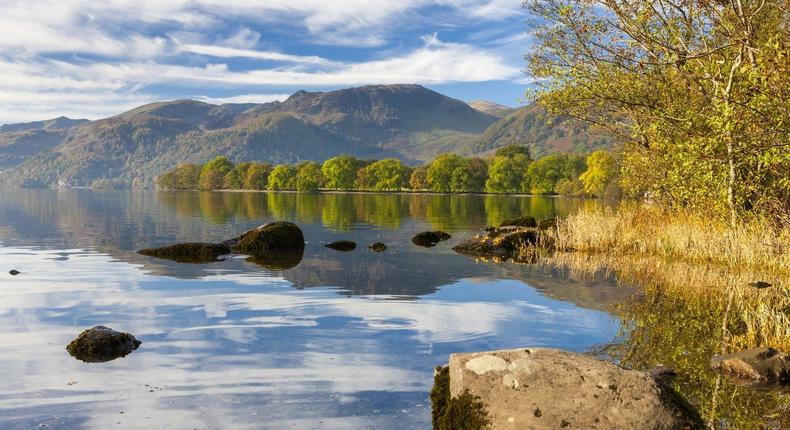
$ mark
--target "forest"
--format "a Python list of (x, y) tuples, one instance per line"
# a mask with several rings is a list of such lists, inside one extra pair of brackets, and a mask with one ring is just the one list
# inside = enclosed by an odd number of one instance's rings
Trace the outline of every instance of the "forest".
[(245, 162), (233, 163), (221, 155), (203, 165), (182, 164), (160, 176), (157, 181), (159, 188), (177, 190), (283, 190), (310, 191), (327, 190), (350, 191), (406, 191), (452, 193), (487, 193), (504, 194), (517, 193), (540, 194), (556, 194), (578, 196), (616, 196), (620, 192), (616, 183), (618, 164), (614, 156), (606, 150), (598, 150), (586, 156), (572, 153), (555, 153), (533, 160), (527, 147), (520, 145), (511, 145), (498, 149), (492, 158), (465, 158), (452, 153), (441, 154), (429, 163), (412, 168), (393, 158), (378, 160), (361, 160), (346, 154), (331, 158), (320, 164), (313, 161), (304, 161), (294, 165), (284, 164), (275, 165), (259, 162)]

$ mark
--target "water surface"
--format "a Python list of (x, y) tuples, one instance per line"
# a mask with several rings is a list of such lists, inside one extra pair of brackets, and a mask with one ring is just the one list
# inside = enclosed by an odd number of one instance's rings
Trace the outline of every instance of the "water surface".
[[(433, 366), (446, 362), (451, 352), (538, 346), (584, 351), (613, 340), (621, 325), (608, 311), (633, 293), (604, 275), (578, 277), (548, 266), (478, 263), (449, 249), (457, 242), (507, 218), (528, 214), (541, 218), (562, 216), (594, 201), (561, 198), (372, 194), (223, 193), (61, 190), (1, 190), (0, 195), (0, 407), (0, 429), (57, 428), (343, 428), (378, 429), (429, 428)], [(219, 241), (272, 220), (291, 220), (301, 225), (308, 243), (302, 263), (290, 270), (269, 270), (239, 257), (209, 264), (183, 264), (141, 256), (135, 250), (182, 241)], [(111, 362), (87, 364), (70, 357), (64, 346), (82, 330), (99, 324), (132, 333), (144, 343), (136, 352)], [(427, 250), (410, 244), (411, 235), (429, 229), (448, 230), (454, 239)], [(352, 253), (339, 253), (322, 246), (337, 239), (356, 240), (360, 246)], [(367, 250), (367, 244), (382, 241), (390, 247), (380, 255)]]

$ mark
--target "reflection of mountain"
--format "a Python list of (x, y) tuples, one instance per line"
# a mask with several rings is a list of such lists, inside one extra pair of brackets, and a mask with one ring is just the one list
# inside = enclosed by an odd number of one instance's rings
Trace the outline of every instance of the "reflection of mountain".
[[(439, 288), (466, 278), (519, 279), (549, 294), (592, 307), (619, 299), (621, 291), (611, 288), (601, 278), (580, 282), (563, 273), (536, 266), (480, 264), (449, 251), (454, 243), (488, 225), (522, 214), (531, 214), (543, 218), (567, 212), (587, 201), (547, 198), (373, 194), (220, 193), (174, 192), (106, 192), (83, 190), (3, 190), (0, 201), (0, 225), (8, 226), (0, 232), (3, 245), (38, 246), (61, 249), (93, 248), (118, 260), (134, 264), (149, 273), (187, 279), (201, 278), (226, 273), (270, 272), (282, 276), (297, 288), (336, 287), (344, 294), (357, 295), (418, 296), (434, 293)], [(267, 269), (238, 256), (216, 263), (192, 265), (161, 260), (136, 254), (138, 249), (189, 241), (218, 241), (232, 237), (252, 227), (276, 219), (295, 220), (303, 229), (308, 243), (301, 264), (286, 270)], [(429, 250), (417, 248), (409, 242), (414, 233), (429, 229), (448, 230), (455, 236), (451, 241)], [(323, 247), (323, 243), (344, 238), (359, 242), (357, 250), (350, 253), (339, 253)], [(385, 242), (390, 249), (380, 254), (369, 251), (367, 245), (377, 241)]]

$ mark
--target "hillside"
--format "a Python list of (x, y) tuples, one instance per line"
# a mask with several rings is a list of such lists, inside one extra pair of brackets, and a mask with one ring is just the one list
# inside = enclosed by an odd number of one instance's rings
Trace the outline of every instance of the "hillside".
[(192, 100), (179, 100), (145, 105), (116, 116), (91, 122), (64, 118), (41, 122), (3, 126), (0, 132), (0, 167), (3, 182), (26, 186), (150, 186), (157, 175), (183, 162), (202, 163), (218, 155), (225, 155), (233, 161), (260, 160), (276, 163), (309, 160), (321, 161), (339, 154), (349, 154), (361, 158), (397, 157), (412, 165), (426, 161), (445, 151), (473, 156), (510, 143), (526, 141), (536, 153), (580, 146), (573, 139), (580, 135), (562, 121), (546, 124), (532, 114), (523, 115), (526, 108), (515, 110), (499, 119), (496, 112), (487, 113), (462, 102), (417, 85), (376, 85), (326, 92), (296, 92), (285, 101), (260, 104), (231, 104), (215, 105)]
[(495, 103), (487, 101), (479, 100), (468, 102), (468, 105), (472, 108), (498, 118), (502, 118), (507, 115), (517, 110), (517, 108), (513, 108)]
[(596, 149), (611, 146), (611, 141), (601, 135), (589, 134), (587, 129), (580, 123), (563, 117), (555, 118), (548, 117), (544, 109), (534, 103), (508, 114), (485, 130), (480, 138), (473, 146), (473, 151), (477, 153), (486, 153), (510, 144), (520, 144), (529, 146), (534, 158), (555, 152), (589, 152)]

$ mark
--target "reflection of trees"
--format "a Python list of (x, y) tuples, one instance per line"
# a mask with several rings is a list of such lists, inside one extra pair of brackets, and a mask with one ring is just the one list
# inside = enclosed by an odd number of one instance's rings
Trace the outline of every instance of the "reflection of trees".
[(352, 225), (356, 219), (353, 209), (354, 203), (352, 199), (356, 195), (343, 193), (345, 194), (325, 194), (321, 210), (321, 218), (324, 226), (333, 230), (342, 231), (346, 231), (350, 230)]
[[(554, 257), (556, 263), (573, 271), (589, 273), (608, 266), (621, 281), (644, 286), (644, 293), (633, 297), (616, 308), (615, 312), (622, 318), (624, 330), (619, 342), (605, 351), (628, 368), (649, 369), (661, 364), (679, 372), (674, 387), (699, 409), (701, 415), (712, 423), (726, 422), (726, 428), (763, 428), (770, 415), (778, 424), (778, 428), (790, 427), (790, 399), (787, 395), (738, 387), (720, 377), (708, 367), (712, 355), (763, 345), (782, 348), (783, 333), (769, 333), (782, 326), (754, 327), (760, 323), (753, 310), (761, 306), (790, 309), (790, 301), (786, 293), (776, 288), (772, 291), (759, 291), (745, 286), (752, 279), (757, 279), (757, 274), (744, 272), (732, 273), (723, 268), (639, 258), (613, 258), (585, 255), (563, 255)], [(726, 312), (730, 295), (726, 291), (733, 291), (730, 312)]]

